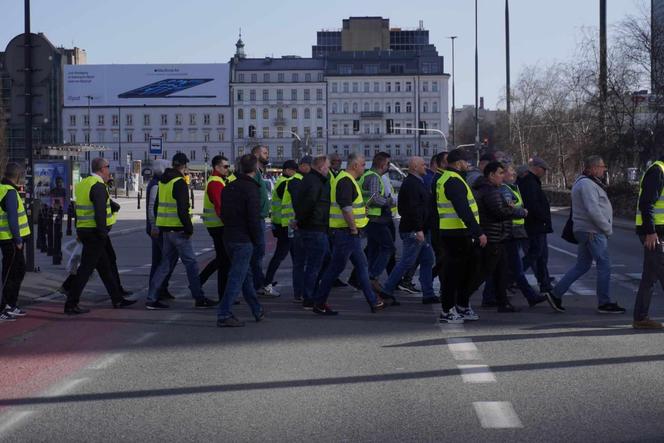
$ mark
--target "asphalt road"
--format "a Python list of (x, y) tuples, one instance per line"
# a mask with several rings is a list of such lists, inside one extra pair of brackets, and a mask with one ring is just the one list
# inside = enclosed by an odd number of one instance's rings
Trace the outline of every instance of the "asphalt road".
[[(320, 318), (291, 303), (286, 262), (277, 276), (284, 294), (280, 299), (265, 300), (266, 321), (235, 330), (216, 328), (214, 311), (193, 309), (181, 268), (176, 274), (172, 288), (180, 297), (170, 311), (112, 310), (97, 280), (90, 285), (92, 314), (76, 318), (64, 318), (59, 300), (31, 306), (29, 318), (0, 326), (3, 384), (0, 394), (0, 441), (342, 441), (664, 441), (663, 361), (662, 334), (636, 332), (629, 327), (631, 309), (641, 263), (640, 246), (632, 231), (617, 229), (611, 245), (614, 270), (612, 290), (618, 301), (630, 309), (627, 315), (605, 316), (595, 313), (594, 270), (584, 277), (565, 298), (566, 314), (560, 314), (543, 305), (514, 314), (502, 314), (479, 308), (480, 321), (457, 326), (437, 324), (440, 307), (423, 305), (417, 296), (402, 295), (403, 305), (372, 315), (360, 294), (347, 289), (335, 290), (330, 301), (341, 313), (337, 318)], [(149, 255), (145, 234), (137, 233), (117, 239), (116, 248), (125, 285), (136, 290), (145, 285)], [(550, 268), (554, 277), (565, 272), (573, 260), (574, 247), (551, 235)], [(194, 241), (203, 261), (210, 257), (208, 235), (199, 228)], [(660, 289), (654, 300), (653, 317), (664, 317)], [(245, 304), (236, 313), (247, 321), (251, 318)], [(212, 278), (205, 290), (213, 297), (215, 283)], [(526, 305), (520, 295), (513, 296), (514, 304)], [(557, 233), (565, 219), (556, 216)], [(479, 294), (472, 299), (479, 306)]]

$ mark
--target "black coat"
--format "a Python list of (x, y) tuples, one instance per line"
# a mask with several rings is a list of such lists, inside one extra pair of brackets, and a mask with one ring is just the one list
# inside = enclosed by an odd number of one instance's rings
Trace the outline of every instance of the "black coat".
[(297, 197), (293, 201), (296, 221), (299, 229), (312, 230), (322, 232), (326, 232), (329, 225), (330, 195), (330, 189), (329, 176), (325, 177), (312, 168), (311, 172), (305, 175), (298, 187)]
[(512, 220), (516, 218), (522, 218), (526, 213), (521, 209), (508, 205), (501, 192), (500, 188), (490, 183), (484, 176), (477, 178), (473, 186), (473, 190), (479, 209), (480, 225), (489, 242), (492, 243), (498, 243), (503, 242), (511, 237), (512, 231)]
[(401, 217), (399, 228), (399, 232), (409, 232), (428, 231), (429, 226), (431, 203), (431, 194), (423, 180), (411, 174), (409, 174), (404, 180), (400, 189), (398, 203), (398, 211)]
[(529, 235), (545, 234), (553, 232), (551, 217), (550, 206), (548, 199), (543, 191), (540, 179), (530, 171), (525, 176), (518, 179), (517, 184), (521, 192), (524, 207), (528, 210), (528, 215), (525, 220), (525, 225), (526, 231)]
[(221, 218), (224, 224), (224, 241), (228, 242), (257, 244), (261, 234), (260, 197), (260, 185), (256, 182), (254, 178), (244, 174), (240, 174), (237, 179), (231, 182), (224, 187), (222, 191), (221, 210)]

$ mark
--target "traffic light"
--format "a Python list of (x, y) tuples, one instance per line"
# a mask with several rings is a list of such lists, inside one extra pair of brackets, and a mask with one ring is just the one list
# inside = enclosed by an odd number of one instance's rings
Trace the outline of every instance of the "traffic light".
[(427, 128), (427, 122), (425, 121), (419, 121), (419, 129), (421, 129), (426, 130)]
[(489, 140), (488, 138), (484, 138), (482, 141), (482, 146), (484, 147), (488, 147), (489, 145)]
[(394, 132), (394, 126), (393, 119), (386, 119), (386, 133), (389, 134), (393, 134)]
[(249, 128), (248, 134), (250, 138), (255, 138), (256, 134), (256, 129), (254, 125), (250, 125)]

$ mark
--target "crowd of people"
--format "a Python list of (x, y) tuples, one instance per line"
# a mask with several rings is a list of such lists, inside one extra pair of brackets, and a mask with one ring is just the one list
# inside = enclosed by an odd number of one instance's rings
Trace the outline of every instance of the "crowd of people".
[[(469, 300), (484, 283), (481, 305), (505, 314), (520, 311), (509, 301), (508, 290), (520, 291), (531, 307), (547, 301), (555, 311), (564, 312), (563, 297), (572, 283), (588, 271), (594, 261), (597, 266), (597, 312), (604, 314), (622, 314), (626, 310), (610, 298), (611, 269), (608, 242), (612, 232), (613, 212), (603, 180), (607, 168), (601, 156), (588, 156), (572, 189), (572, 206), (565, 239), (578, 245), (577, 263), (557, 282), (549, 276), (547, 236), (552, 233), (551, 208), (540, 181), (550, 167), (538, 156), (519, 169), (498, 153), (482, 155), (476, 168), (471, 167), (469, 153), (462, 149), (437, 153), (428, 164), (419, 156), (408, 160), (408, 173), (397, 196), (388, 177), (390, 154), (378, 152), (367, 170), (365, 157), (351, 152), (342, 171), (339, 154), (286, 161), (270, 193), (265, 176), (270, 154), (265, 146), (259, 146), (239, 158), (232, 173), (229, 159), (218, 155), (211, 160), (212, 172), (205, 186), (202, 219), (214, 245), (215, 257), (201, 272), (191, 243), (194, 228), (189, 189), (184, 177), (189, 160), (183, 152), (175, 155), (170, 163), (159, 159), (153, 166), (154, 175), (146, 190), (146, 233), (151, 238), (152, 262), (145, 308), (149, 310), (169, 309), (168, 300), (174, 298), (167, 287), (179, 258), (184, 266), (195, 308), (216, 308), (218, 327), (239, 327), (245, 324), (232, 313), (241, 293), (257, 323), (265, 317), (261, 297), (279, 297), (275, 276), (280, 265), (290, 253), (293, 265), (291, 282), (294, 302), (320, 316), (337, 316), (329, 300), (332, 288), (351, 285), (363, 293), (371, 313), (400, 305), (396, 291), (421, 292), (423, 304), (441, 304), (440, 323), (456, 324), (480, 319)], [(109, 233), (120, 207), (110, 199), (106, 184), (110, 178), (108, 161), (98, 158), (92, 161), (92, 174), (76, 186), (76, 229), (83, 251), (79, 270), (64, 283), (67, 296), (64, 314), (79, 315), (90, 311), (79, 305), (80, 296), (94, 269), (98, 271), (116, 309), (136, 303), (122, 286)], [(664, 285), (664, 248), (659, 239), (664, 233), (664, 158), (651, 164), (642, 178), (635, 228), (644, 247), (644, 271), (634, 308), (634, 328), (657, 329), (663, 325), (648, 317), (652, 288), (657, 279)], [(16, 303), (24, 273), (23, 240), (31, 231), (18, 190), (23, 168), (10, 162), (0, 185), (0, 246), (3, 256), (2, 321), (11, 321), (26, 314)], [(277, 246), (263, 273), (268, 218)], [(202, 286), (217, 271), (217, 299), (213, 300), (204, 296)], [(530, 285), (524, 272), (532, 269), (539, 286), (537, 290)], [(340, 279), (350, 260), (353, 270), (347, 284)], [(420, 290), (411, 281), (419, 268)], [(396, 254), (397, 231), (402, 243), (401, 254)], [(440, 293), (434, 291), (434, 278), (440, 281)]]

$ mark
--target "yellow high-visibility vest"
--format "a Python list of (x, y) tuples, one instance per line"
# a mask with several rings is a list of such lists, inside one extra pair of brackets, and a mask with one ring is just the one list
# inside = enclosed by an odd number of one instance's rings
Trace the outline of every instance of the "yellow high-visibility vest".
[(349, 174), (345, 171), (341, 171), (337, 176), (331, 187), (330, 201), (331, 200), (329, 220), (329, 227), (334, 228), (348, 228), (349, 226), (343, 216), (343, 212), (336, 199), (338, 182), (343, 178), (349, 177), (356, 189), (357, 197), (353, 202), (352, 211), (353, 216), (357, 228), (364, 228), (369, 222), (366, 212), (366, 208), (363, 201), (362, 192), (356, 180)]
[[(9, 185), (0, 184), (0, 201), (4, 199), (8, 192), (16, 192), (17, 196), (17, 206), (19, 230), (20, 237), (25, 237), (29, 236), (31, 232), (27, 215), (22, 198), (20, 196), (13, 186)], [(0, 240), (11, 240), (13, 236), (10, 230), (9, 222), (7, 213), (0, 207)]]
[(293, 180), (302, 180), (303, 176), (298, 172), (288, 179), (284, 189), (283, 198), (281, 204), (281, 227), (288, 227), (290, 221), (295, 219), (295, 213), (293, 204), (292, 195), (289, 188), (290, 184)]
[(284, 175), (282, 175), (277, 178), (272, 192), (271, 205), (271, 221), (273, 226), (281, 226), (282, 222), (282, 205), (283, 193), (281, 199), (278, 195), (277, 191), (282, 183), (286, 182), (291, 178)]
[(96, 175), (90, 175), (77, 184), (75, 188), (75, 194), (76, 202), (75, 206), (76, 214), (76, 228), (96, 228), (95, 213), (93, 203), (90, 198), (90, 193), (93, 186), (98, 183), (103, 184), (107, 194), (106, 203), (106, 223), (108, 227), (112, 226), (115, 222), (115, 218), (112, 213), (110, 203), (110, 196), (107, 188), (102, 179)]
[[(659, 226), (664, 225), (664, 188), (662, 192), (657, 201), (654, 205), (653, 212), (653, 218), (654, 224)], [(643, 176), (640, 182), (639, 197), (637, 200), (636, 221), (636, 226), (643, 226), (642, 214), (638, 207), (638, 202), (640, 198), (643, 188), (642, 189)], [(659, 167), (664, 174), (664, 162), (660, 161), (655, 161), (646, 171), (646, 172), (655, 166)]]
[[(175, 183), (180, 180), (183, 180), (183, 177), (176, 177), (167, 183), (159, 182), (158, 187), (158, 203), (156, 223), (157, 227), (170, 227), (174, 228), (183, 227), (177, 212), (177, 202), (173, 196), (173, 188)], [(191, 218), (191, 207), (189, 207), (189, 214)]]
[[(507, 186), (512, 193), (516, 199), (515, 204), (515, 208), (523, 209), (523, 200), (519, 190), (518, 186), (514, 185), (508, 185)], [(518, 226), (525, 225), (525, 219), (523, 218), (512, 219), (512, 224)]]
[(209, 199), (208, 192), (208, 188), (210, 183), (215, 182), (221, 183), (225, 187), (225, 182), (220, 176), (213, 175), (208, 178), (206, 185), (204, 196), (203, 207), (203, 212), (202, 217), (204, 226), (207, 228), (223, 227), (223, 223), (216, 213), (215, 208), (213, 202)]
[(377, 217), (381, 215), (382, 209), (381, 207), (373, 206), (368, 205), (372, 195), (371, 192), (364, 187), (364, 182), (367, 177), (371, 175), (375, 175), (379, 182), (379, 189), (380, 195), (385, 196), (385, 189), (383, 181), (381, 176), (374, 171), (370, 169), (364, 173), (358, 181), (358, 183), (362, 190), (362, 195), (364, 203), (367, 208), (367, 213), (369, 216), (373, 216)]
[(457, 178), (462, 181), (467, 190), (467, 199), (471, 210), (477, 222), (479, 223), (479, 209), (470, 188), (461, 175), (453, 171), (445, 170), (438, 180), (436, 185), (437, 203), (437, 209), (439, 217), (439, 230), (467, 229), (467, 227), (463, 221), (456, 212), (451, 201), (446, 197), (444, 187), (446, 182), (452, 178)]

